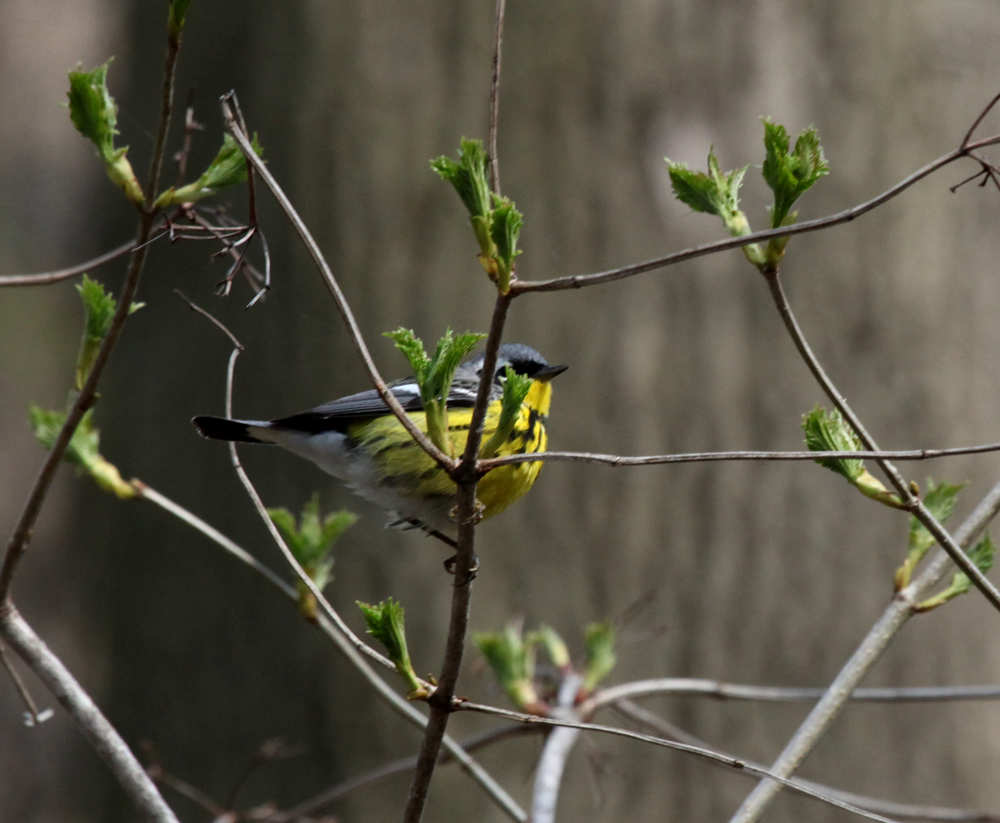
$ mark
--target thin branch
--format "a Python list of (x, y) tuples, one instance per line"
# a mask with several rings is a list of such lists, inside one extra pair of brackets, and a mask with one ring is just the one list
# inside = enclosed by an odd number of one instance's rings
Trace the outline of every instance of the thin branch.
[(639, 263), (599, 273), (567, 276), (548, 280), (533, 281), (519, 280), (511, 284), (511, 294), (517, 296), (523, 293), (572, 289), (612, 282), (707, 255), (737, 248), (753, 243), (815, 231), (850, 222), (897, 196), (919, 181), (947, 165), (971, 154), (974, 150), (1000, 142), (1000, 134), (964, 146), (937, 159), (910, 175), (891, 188), (866, 202), (832, 215), (776, 229), (769, 229), (736, 238), (729, 238), (704, 244)]
[(634, 466), (700, 462), (751, 460), (780, 461), (808, 461), (826, 459), (874, 459), (925, 460), (960, 455), (987, 453), (1000, 451), (1000, 442), (975, 446), (938, 449), (903, 450), (812, 451), (739, 451), (684, 453), (661, 455), (627, 456), (593, 453), (557, 451), (507, 455), (480, 461), (480, 471), (485, 472), (503, 465), (533, 462), (584, 462), (613, 466)]
[(454, 585), (448, 635), (443, 663), (437, 687), (429, 699), (430, 717), (422, 743), (403, 818), (404, 823), (419, 823), (437, 760), (439, 747), (447, 725), (462, 660), (470, 613), (472, 581), (475, 575), (476, 561), (474, 550), (476, 507), (476, 486), (478, 478), (478, 454), (504, 327), (511, 300), (510, 295), (498, 294), (487, 339), (477, 396), (472, 412), (465, 448), (459, 464), (451, 475), (456, 484), (458, 536), (454, 567)]
[[(295, 588), (237, 544), (188, 510), (138, 480), (131, 480), (139, 496), (159, 506), (203, 534), (253, 571), (297, 606), (300, 596)], [(417, 709), (393, 690), (368, 663), (349, 639), (326, 614), (318, 614), (315, 626), (334, 643), (383, 699), (405, 719), (419, 728), (426, 727), (427, 719)], [(466, 773), (470, 775), (513, 820), (525, 821), (528, 817), (513, 799), (478, 762), (471, 758), (453, 738), (445, 736), (443, 745)]]
[(157, 194), (172, 114), (176, 67), (181, 44), (180, 35), (176, 39), (168, 35), (164, 69), (159, 122), (152, 154), (150, 160), (146, 189), (145, 212), (152, 213)]
[(463, 702), (455, 708), (511, 719), (528, 724), (579, 729), (583, 731), (592, 731), (627, 738), (694, 755), (705, 760), (718, 763), (754, 776), (775, 780), (790, 789), (866, 818), (884, 823), (898, 823), (890, 818), (866, 810), (826, 794), (803, 784), (777, 775), (744, 760), (722, 755), (711, 749), (600, 724), (576, 722), (526, 714), (470, 702)]
[[(812, 781), (797, 777), (791, 779), (795, 784), (807, 787), (869, 811), (904, 819), (936, 821), (943, 823), (1000, 823), (1000, 816), (978, 810), (913, 805), (883, 800), (838, 789)], [(669, 722), (629, 700), (624, 700), (609, 706), (626, 717), (667, 738), (710, 749), (726, 757), (732, 756)], [(760, 764), (746, 761), (759, 768), (764, 768)]]
[[(392, 761), (345, 780), (320, 794), (283, 812), (276, 812), (265, 818), (261, 823), (293, 823), (301, 818), (310, 817), (325, 810), (332, 804), (358, 789), (373, 785), (393, 776), (411, 771), (415, 768), (418, 757), (414, 755)], [(542, 731), (518, 725), (514, 725), (489, 730), (462, 740), (459, 744), (463, 750), (470, 753), (506, 739)], [(446, 765), (456, 760), (450, 752), (441, 752), (437, 765)]]
[(230, 102), (234, 95), (231, 91), (221, 99), (226, 128), (240, 147), (247, 159), (268, 187), (302, 240), (333, 297), (347, 328), (356, 352), (362, 361), (377, 392), (411, 436), (443, 469), (451, 470), (455, 463), (431, 442), (425, 433), (420, 431), (412, 420), (408, 417), (397, 399), (387, 387), (372, 358), (356, 320), (340, 287), (318, 245), (292, 204), (266, 166), (253, 149), (246, 135), (238, 126)]
[(499, 92), (501, 68), (503, 31), (505, 12), (505, 0), (496, 0), (495, 27), (494, 35), (493, 68), (490, 89), (490, 106), (489, 129), (488, 133), (490, 158), (489, 162), (490, 184), (492, 191), (499, 196), (500, 192), (499, 166), (497, 146), (497, 141), (499, 110)]
[[(937, 552), (920, 576), (895, 595), (887, 608), (838, 674), (822, 698), (811, 711), (789, 742), (770, 770), (778, 775), (786, 778), (797, 769), (847, 703), (848, 698), (875, 664), (896, 634), (914, 613), (914, 607), (944, 575), (949, 563), (949, 555), (942, 550)], [(1000, 510), (1000, 483), (997, 483), (955, 533), (955, 539), (962, 548), (968, 548)], [(778, 784), (765, 780), (748, 796), (732, 820), (747, 823), (758, 819), (770, 801), (781, 788)]]
[[(975, 564), (971, 561), (911, 488), (892, 463), (882, 457), (875, 460), (898, 492), (907, 510), (922, 523), (956, 564), (994, 607), (1000, 612), (1000, 592)], [(764, 276), (778, 311), (799, 353), (820, 386), (855, 431), (863, 446), (872, 451), (879, 451), (877, 444), (827, 374), (811, 349), (795, 318), (783, 289), (778, 270), (764, 271)]]
[(136, 248), (136, 240), (131, 240), (97, 257), (80, 264), (68, 268), (44, 273), (13, 275), (0, 275), (0, 287), (7, 286), (25, 286), (46, 285), (81, 275), (127, 254)]
[(136, 806), (145, 820), (157, 823), (178, 823), (177, 819), (125, 742), (57, 656), (46, 645), (19, 613), (8, 598), (0, 607), (0, 634), (39, 678), (63, 707), (100, 757), (105, 760), (120, 785)]
[[(567, 759), (581, 732), (578, 728), (564, 727), (552, 730), (547, 738), (536, 770), (531, 809), (531, 823), (555, 823), (558, 797)], [(581, 718), (581, 712), (573, 705), (584, 681), (580, 675), (574, 672), (568, 672), (560, 684), (556, 704), (550, 716), (578, 722)]]
[[(812, 702), (824, 696), (827, 688), (804, 688), (757, 686), (728, 683), (705, 679), (681, 678), (658, 678), (631, 682), (601, 689), (579, 706), (581, 715), (587, 717), (599, 708), (622, 700), (662, 694), (704, 696), (722, 700), (736, 700), (774, 702)], [(974, 686), (911, 687), (891, 688), (858, 688), (848, 697), (852, 702), (889, 702), (896, 703), (994, 700), (1000, 699), (1000, 685)]]
[(1000, 93), (998, 93), (985, 107), (970, 127), (961, 144), (963, 148), (968, 148), (973, 134), (983, 120), (1000, 100)]
[(27, 687), (8, 657), (5, 645), (0, 641), (0, 661), (8, 674), (25, 707), (25, 723), (29, 726), (39, 725), (49, 719), (53, 713), (51, 709), (46, 709), (40, 712)]

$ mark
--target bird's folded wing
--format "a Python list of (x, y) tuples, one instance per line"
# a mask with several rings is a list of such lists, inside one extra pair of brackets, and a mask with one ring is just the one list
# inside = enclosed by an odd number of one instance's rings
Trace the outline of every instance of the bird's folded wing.
[[(369, 390), (332, 401), (312, 409), (287, 417), (272, 421), (272, 425), (282, 428), (314, 433), (329, 431), (341, 431), (348, 425), (361, 419), (376, 417), (390, 412), (376, 390)], [(406, 412), (422, 411), (423, 406), (418, 387), (413, 381), (406, 381), (389, 387)], [(475, 404), (476, 388), (453, 386), (448, 398), (448, 407), (470, 407)]]

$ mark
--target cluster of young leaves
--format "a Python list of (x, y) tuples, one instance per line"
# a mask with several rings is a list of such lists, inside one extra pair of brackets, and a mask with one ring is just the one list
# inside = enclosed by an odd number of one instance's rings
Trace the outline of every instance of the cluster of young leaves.
[[(356, 522), (358, 516), (347, 510), (336, 511), (321, 518), (319, 506), (319, 496), (317, 492), (304, 506), (298, 524), (293, 514), (284, 507), (267, 509), (268, 515), (283, 537), (293, 555), (320, 591), (331, 581), (334, 562), (332, 551), (334, 544), (345, 531)], [(299, 602), (302, 613), (310, 620), (316, 620), (317, 603), (314, 596), (302, 582), (298, 581)]]
[[(907, 557), (895, 574), (894, 585), (897, 592), (909, 584), (913, 571), (936, 541), (924, 525), (916, 517), (910, 516), (909, 549)], [(966, 484), (952, 484), (945, 482), (936, 484), (929, 477), (923, 503), (940, 523), (944, 524), (953, 512), (958, 494)]]
[[(104, 289), (103, 285), (84, 274), (81, 282), (76, 287), (81, 296), (85, 311), (85, 325), (76, 370), (76, 389), (82, 390), (101, 345), (109, 332), (117, 306), (117, 301)], [(141, 302), (133, 302), (129, 308), (129, 315), (146, 305)]]
[[(76, 391), (82, 390), (97, 354), (110, 329), (118, 303), (98, 281), (92, 280), (85, 274), (77, 287), (84, 309), (84, 329), (75, 371)], [(93, 408), (84, 415), (69, 444), (64, 459), (76, 465), (80, 471), (88, 474), (104, 489), (124, 499), (132, 498), (137, 494), (132, 484), (123, 480), (117, 468), (101, 455), (99, 447), (100, 433), (93, 421)], [(30, 410), (30, 421), (36, 437), (47, 450), (52, 448), (67, 418), (67, 412), (47, 410), (33, 405)], [(129, 314), (142, 307), (143, 303), (132, 303), (129, 308)], [(71, 393), (70, 404), (74, 397)]]
[[(502, 632), (478, 633), (473, 636), (473, 641), (486, 660), (505, 693), (518, 710), (545, 716), (549, 713), (549, 705), (546, 698), (542, 697), (536, 672), (536, 653), (538, 647), (543, 647), (556, 668), (564, 674), (571, 673), (573, 667), (566, 644), (554, 629), (545, 625), (535, 631), (523, 633), (520, 623), (507, 624)], [(616, 660), (614, 651), (615, 633), (610, 623), (598, 623), (585, 626), (585, 654), (583, 668), (583, 681), (580, 697), (588, 695), (614, 667)]]
[(407, 684), (409, 690), (406, 698), (411, 700), (426, 699), (430, 693), (427, 685), (416, 676), (408, 653), (405, 632), (404, 610), (401, 604), (391, 598), (375, 606), (358, 601), (357, 604), (363, 613), (367, 626), (367, 632), (384, 646), (397, 671)]
[[(802, 423), (807, 448), (811, 451), (834, 451), (847, 452), (860, 450), (861, 445), (857, 435), (836, 409), (828, 412), (818, 404), (811, 412), (803, 416)], [(866, 469), (861, 459), (817, 458), (816, 463), (842, 476), (866, 496), (892, 508), (899, 508), (902, 502), (897, 495), (888, 491), (885, 486)]]
[[(918, 604), (914, 609), (918, 612), (924, 612), (932, 610), (954, 598), (970, 591), (972, 583), (968, 576), (962, 571), (957, 571), (952, 576), (951, 584), (937, 594)], [(995, 558), (996, 548), (987, 532), (983, 537), (968, 553), (968, 557), (979, 570), (985, 574), (991, 570)]]
[(141, 206), (145, 198), (142, 188), (127, 157), (128, 147), (114, 148), (114, 136), (119, 133), (116, 127), (118, 108), (108, 90), (106, 80), (107, 73), (111, 60), (89, 72), (82, 71), (82, 66), (69, 73), (70, 88), (68, 93), (70, 117), (77, 130), (94, 144), (103, 162), (107, 174), (114, 184), (121, 189), (132, 203)]
[[(100, 433), (93, 421), (93, 409), (86, 412), (74, 433), (63, 458), (77, 467), (79, 472), (87, 474), (104, 490), (113, 493), (122, 499), (130, 499), (136, 496), (137, 492), (133, 484), (123, 479), (116, 466), (105, 459), (100, 452)], [(36, 437), (46, 450), (52, 448), (66, 420), (67, 412), (47, 410), (33, 405), (30, 409), (30, 422)]]
[[(108, 89), (106, 77), (111, 60), (87, 73), (79, 69), (69, 73), (70, 89), (68, 93), (70, 117), (77, 130), (94, 143), (110, 178), (136, 207), (143, 207), (145, 195), (127, 157), (127, 147), (115, 148), (114, 136), (119, 133), (116, 127), (118, 108)], [(194, 202), (217, 193), (222, 189), (242, 184), (248, 179), (246, 161), (232, 137), (226, 134), (219, 152), (199, 178), (194, 182), (178, 188), (170, 187), (156, 198), (152, 207), (154, 211), (173, 205)], [(168, 30), (179, 39), (190, 0), (172, 0), (169, 10)], [(258, 156), (263, 156), (263, 150), (254, 134), (252, 145)]]
[[(762, 168), (762, 176), (774, 195), (774, 202), (769, 208), (772, 229), (792, 224), (798, 215), (790, 209), (800, 196), (829, 171), (815, 128), (810, 127), (798, 135), (794, 149), (789, 151), (789, 137), (784, 127), (764, 118), (765, 159)], [(732, 235), (739, 237), (752, 233), (746, 214), (739, 207), (738, 192), (749, 166), (723, 173), (714, 152), (710, 147), (707, 173), (690, 169), (683, 163), (674, 162), (666, 158), (672, 188), (676, 197), (695, 211), (718, 216)], [(784, 253), (789, 237), (771, 239), (765, 248), (753, 243), (743, 247), (746, 259), (763, 271), (775, 269)]]
[(491, 436), (483, 444), (480, 450), (480, 457), (484, 459), (494, 456), (498, 450), (509, 438), (520, 416), (522, 406), (532, 385), (532, 378), (526, 375), (518, 374), (512, 367), (508, 365), (505, 372), (501, 409), (497, 427)]
[(421, 339), (416, 337), (413, 330), (401, 328), (383, 335), (394, 340), (397, 348), (407, 357), (420, 391), (427, 422), (427, 433), (433, 443), (446, 454), (454, 457), (454, 450), (448, 435), (447, 401), (456, 370), (461, 362), (486, 335), (469, 332), (453, 336), (450, 327), (437, 344), (433, 357), (428, 355)]
[(514, 274), (516, 257), (522, 253), (516, 247), (524, 218), (509, 198), (496, 195), (490, 189), (487, 174), (487, 156), (481, 141), (462, 138), (457, 161), (444, 155), (431, 161), (431, 166), (440, 177), (453, 185), (469, 212), (471, 224), (480, 247), (479, 259), (484, 269), (503, 294), (508, 291)]

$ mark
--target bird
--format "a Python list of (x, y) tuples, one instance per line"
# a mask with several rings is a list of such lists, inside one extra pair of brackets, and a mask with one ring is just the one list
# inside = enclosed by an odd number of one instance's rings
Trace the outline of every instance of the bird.
[[(239, 420), (210, 416), (195, 416), (192, 421), (203, 437), (216, 440), (277, 445), (316, 464), (319, 468), (345, 482), (355, 493), (386, 510), (390, 516), (389, 527), (421, 529), (448, 542), (457, 528), (452, 516), (456, 505), (456, 485), (442, 468), (418, 445), (374, 389), (353, 394), (299, 413), (269, 421)], [(484, 444), (498, 428), (506, 367), (532, 380), (510, 435), (496, 451), (495, 456), (541, 452), (547, 448), (546, 424), (551, 402), (551, 380), (569, 367), (550, 365), (536, 350), (523, 344), (511, 343), (500, 345), (483, 430)], [(478, 482), (477, 495), (483, 520), (498, 514), (525, 494), (535, 482), (541, 468), (541, 461), (503, 465), (487, 472)], [(486, 356), (482, 352), (458, 366), (447, 399), (449, 437), (456, 454), (463, 453)], [(420, 431), (428, 431), (418, 382), (411, 377), (392, 382), (388, 387)]]

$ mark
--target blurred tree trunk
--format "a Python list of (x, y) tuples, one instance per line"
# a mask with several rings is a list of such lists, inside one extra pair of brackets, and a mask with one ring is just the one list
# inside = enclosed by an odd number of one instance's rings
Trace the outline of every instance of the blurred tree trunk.
[[(722, 236), (721, 227), (672, 201), (662, 156), (702, 167), (711, 143), (726, 169), (762, 161), (761, 115), (798, 130), (817, 125), (833, 170), (800, 204), (803, 219), (830, 213), (867, 199), (955, 145), (992, 92), (981, 79), (997, 75), (997, 20), (978, 8), (885, 3), (548, 3), (508, 3), (499, 149), (503, 189), (525, 214), (520, 275), (530, 279), (601, 270)], [(816, 465), (784, 463), (620, 469), (553, 463), (524, 502), (482, 529), (472, 626), (493, 631), (515, 616), (552, 625), (579, 651), (583, 624), (621, 614), (648, 595), (653, 602), (621, 630), (616, 681), (673, 674), (767, 684), (820, 685), (829, 681), (885, 606), (906, 543), (906, 518), (866, 501)], [(402, 325), (433, 341), (445, 328), (485, 330), (493, 304), (460, 203), (427, 167), (429, 158), (455, 151), (461, 136), (486, 137), (493, 4), (310, 2), (240, 8), (208, 0), (193, 5), (180, 88), (197, 85), (198, 118), (209, 126), (191, 166), (209, 159), (220, 137), (216, 96), (234, 86), (277, 174), (326, 251), (385, 374), (402, 374), (404, 362), (378, 334)], [(250, 575), (161, 513), (82, 489), (76, 551), (90, 567), (79, 583), (99, 631), (100, 697), (129, 740), (153, 739), (170, 770), (222, 799), (258, 744), (276, 734), (308, 747), (307, 755), (268, 768), (245, 790), (245, 802), (290, 802), (417, 747), (419, 736), (389, 713), (336, 654)], [(632, 454), (738, 448), (798, 448), (800, 415), (824, 399), (787, 339), (761, 278), (734, 251), (613, 285), (523, 298), (513, 306), (508, 335), (573, 368), (555, 384), (551, 447)], [(819, 356), (883, 447), (919, 447), (994, 441), (997, 249), (995, 192), (946, 189), (974, 169), (955, 168), (850, 226), (792, 240), (784, 273), (791, 300)], [(265, 195), (261, 215), (275, 263), (275, 288), (262, 305), (245, 312), (246, 290), (224, 303), (209, 296), (224, 270), (201, 244), (157, 249), (142, 291), (146, 301), (117, 354), (100, 410), (107, 452), (122, 468), (191, 507), (272, 564), (281, 563), (233, 478), (223, 449), (192, 436), (191, 414), (220, 411), (227, 342), (170, 294), (177, 286), (218, 313), (249, 347), (237, 370), (237, 410), (246, 416), (278, 416), (366, 386), (319, 278)], [(997, 708), (974, 705), (851, 708), (807, 764), (808, 777), (902, 801), (989, 807), (1000, 806), (990, 743)], [(382, 516), (316, 471), (286, 455), (246, 449), (245, 460), (267, 503), (296, 509), (318, 487), (325, 507), (350, 506), (365, 516), (340, 544), (331, 598), (357, 628), (353, 602), (396, 596), (406, 605), (412, 655), (420, 672), (440, 665), (451, 589), (438, 548), (414, 535), (382, 531)], [(573, 756), (559, 819), (726, 819), (753, 785), (744, 779), (631, 743), (595, 739)], [(983, 682), (997, 678), (997, 616), (975, 595), (913, 622), (871, 678), (892, 685)], [(808, 708), (666, 700), (649, 705), (720, 747), (770, 763)], [(163, 8), (132, 3), (126, 74), (121, 106), (147, 130), (154, 117)], [(441, 771), (427, 819), (500, 819), (462, 775)], [(988, 457), (909, 467), (909, 476), (972, 480), (956, 520), (995, 482)], [(392, 819), (403, 805), (408, 780), (401, 778), (338, 806), (343, 819)], [(482, 758), (515, 793), (525, 795), (536, 746), (514, 741)], [(87, 801), (91, 818), (130, 819), (126, 803), (103, 775), (104, 799)], [(832, 810), (782, 797), (768, 819), (834, 819)], [(742, 202), (756, 226), (766, 222), (763, 185), (752, 167)], [(470, 657), (460, 692), (502, 702)], [(146, 149), (140, 128), (123, 121), (133, 153)], [(109, 246), (129, 231), (129, 215), (106, 229)], [(483, 726), (479, 718), (455, 717), (455, 733)]]

